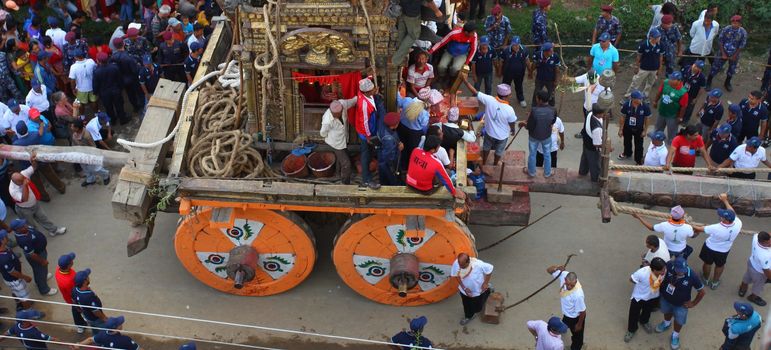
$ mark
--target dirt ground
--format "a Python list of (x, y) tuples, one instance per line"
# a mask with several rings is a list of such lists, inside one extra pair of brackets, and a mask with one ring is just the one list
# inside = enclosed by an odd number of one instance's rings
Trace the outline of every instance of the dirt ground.
[[(72, 251), (77, 252), (76, 269), (93, 268), (92, 285), (107, 307), (378, 340), (384, 340), (408, 325), (406, 320), (424, 314), (430, 319), (424, 334), (440, 347), (450, 349), (531, 349), (535, 343), (523, 324), (529, 319), (544, 319), (560, 313), (557, 286), (553, 285), (523, 304), (508, 311), (499, 325), (482, 324), (477, 320), (464, 327), (457, 325), (462, 313), (459, 296), (428, 306), (400, 308), (373, 303), (348, 288), (335, 273), (330, 257), (331, 240), (339, 227), (314, 227), (319, 255), (316, 266), (309, 278), (296, 288), (275, 297), (249, 298), (223, 294), (200, 283), (181, 266), (174, 253), (173, 241), (178, 215), (160, 214), (149, 248), (136, 257), (126, 258), (127, 223), (113, 219), (110, 202), (114, 185), (80, 188), (80, 179), (68, 179), (68, 192), (64, 195), (52, 192), (52, 202), (42, 204), (53, 221), (69, 228), (67, 235), (49, 239), (49, 256), (54, 257)], [(515, 301), (529, 294), (551, 279), (544, 271), (548, 265), (562, 263), (569, 252), (578, 254), (568, 268), (577, 272), (586, 292), (588, 309), (585, 349), (668, 349), (668, 336), (640, 333), (628, 344), (623, 343), (631, 285), (627, 279), (638, 265), (647, 231), (631, 217), (617, 217), (609, 224), (601, 223), (595, 198), (533, 193), (532, 198), (532, 219), (560, 205), (554, 214), (502, 244), (483, 253), (480, 258), (495, 265), (493, 281), (496, 290), (504, 292), (507, 302)], [(128, 319), (124, 329), (187, 337), (193, 337), (282, 349), (338, 349), (344, 344), (322, 338), (136, 315), (125, 313)], [(721, 321), (733, 312), (732, 306), (750, 247), (751, 237), (743, 236), (735, 242), (720, 289), (708, 292), (703, 301), (692, 311), (682, 334), (682, 349), (716, 349), (722, 342)], [(571, 137), (580, 128), (582, 95), (566, 93), (561, 117), (567, 122), (567, 150), (559, 152), (560, 167), (577, 168), (581, 142)], [(745, 70), (734, 79), (735, 90), (724, 97), (723, 101), (738, 101), (759, 86), (760, 69)], [(484, 246), (513, 231), (514, 227), (473, 227), (478, 246)], [(144, 349), (176, 349), (180, 341), (156, 338), (136, 337)], [(70, 311), (66, 307), (45, 305), (49, 321), (70, 322)], [(758, 230), (771, 228), (771, 218), (741, 217), (748, 229)], [(43, 325), (43, 329), (68, 340), (81, 339), (72, 330)], [(687, 210), (699, 221), (711, 223), (717, 220), (713, 210)], [(700, 237), (689, 243), (698, 251), (688, 261), (697, 269), (702, 265), (697, 256), (704, 238)], [(625, 90), (630, 80), (629, 68), (623, 67), (616, 90)], [(349, 349), (381, 349), (385, 347), (347, 343)], [(237, 349), (233, 347), (199, 344), (199, 349)], [(526, 149), (524, 136), (515, 140), (514, 149)], [(531, 96), (533, 83), (527, 82), (526, 95)], [(610, 132), (617, 145), (615, 121)], [(19, 343), (7, 339), (3, 345), (13, 346)], [(653, 314), (653, 322), (661, 321), (661, 314)], [(61, 301), (60, 295), (43, 299)], [(11, 303), (4, 299), (2, 306), (11, 307)], [(758, 309), (766, 316), (767, 307)], [(516, 106), (518, 115), (525, 111)], [(722, 84), (722, 75), (715, 83)], [(111, 317), (120, 313), (107, 312)]]

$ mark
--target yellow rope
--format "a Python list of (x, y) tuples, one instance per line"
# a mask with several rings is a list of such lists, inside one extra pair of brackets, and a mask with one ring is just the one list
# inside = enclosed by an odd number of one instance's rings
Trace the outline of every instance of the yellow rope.
[[(622, 205), (618, 204), (611, 196), (610, 199), (611, 210), (616, 217), (619, 213), (631, 215), (637, 214), (638, 215), (665, 220), (669, 220), (670, 215), (667, 213), (635, 207)], [(691, 225), (702, 226), (707, 226), (704, 224), (695, 222), (691, 216), (687, 215), (685, 217), (686, 222)], [(742, 230), (739, 232), (745, 235), (753, 235), (757, 233), (756, 231)]]
[[(686, 173), (697, 172), (731, 173), (767, 173), (771, 172), (771, 168), (719, 168), (712, 171), (708, 168), (671, 167), (670, 166), (669, 171), (674, 172)], [(664, 172), (663, 168), (659, 166), (644, 166), (636, 165), (616, 164), (610, 163), (610, 170), (634, 171), (647, 172)]]

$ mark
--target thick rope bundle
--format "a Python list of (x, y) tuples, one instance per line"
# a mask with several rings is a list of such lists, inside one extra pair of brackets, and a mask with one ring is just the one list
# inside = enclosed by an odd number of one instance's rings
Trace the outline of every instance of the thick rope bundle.
[[(188, 154), (188, 170), (192, 177), (243, 178), (269, 177), (274, 175), (272, 169), (266, 167), (260, 154), (252, 145), (254, 140), (252, 136), (242, 131), (241, 126), (236, 124), (238, 119), (236, 114), (239, 95), (236, 89), (225, 88), (218, 84), (208, 84), (202, 88), (199, 97), (199, 105), (194, 116), (194, 127), (191, 137), (191, 144)], [(241, 110), (242, 118), (239, 120), (245, 120), (246, 110)]]
[(218, 70), (222, 70), (224, 67), (224, 73), (217, 78), (218, 82), (225, 88), (231, 88), (240, 89), (240, 73), (239, 62), (236, 60), (232, 60), (232, 61), (218, 65)]

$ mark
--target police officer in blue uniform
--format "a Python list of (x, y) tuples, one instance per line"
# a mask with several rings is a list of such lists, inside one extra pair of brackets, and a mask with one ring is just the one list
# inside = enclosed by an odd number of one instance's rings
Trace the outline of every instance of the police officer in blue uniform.
[[(699, 112), (699, 116), (702, 129), (701, 135), (706, 136), (711, 135), (712, 131), (717, 128), (718, 125), (723, 116), (724, 110), (720, 97), (722, 96), (722, 91), (718, 88), (714, 88), (709, 92), (704, 104)], [(707, 143), (706, 148), (710, 145)], [(705, 139), (705, 142), (709, 141)]]
[(190, 46), (190, 53), (185, 60), (183, 66), (187, 81), (189, 85), (193, 83), (193, 78), (195, 74), (200, 61), (200, 56), (203, 52), (203, 47), (197, 42), (193, 42)]
[(741, 27), (742, 17), (738, 15), (731, 16), (731, 25), (722, 29), (719, 36), (719, 49), (715, 56), (707, 83), (708, 88), (711, 87), (712, 80), (719, 72), (722, 68), (727, 60), (729, 64), (726, 75), (724, 86), (728, 92), (732, 91), (731, 79), (735, 72), (738, 61), (740, 57), (740, 53), (746, 45), (748, 35), (745, 29)]
[(184, 344), (181, 346), (180, 346), (179, 350), (196, 350), (196, 345), (194, 342), (191, 342)]
[(660, 44), (664, 50), (663, 59), (667, 75), (671, 74), (675, 69), (676, 61), (676, 57), (679, 56), (681, 51), (680, 44), (682, 36), (677, 25), (673, 24), (675, 18), (671, 15), (663, 15), (661, 25), (657, 28), (661, 34)]
[(554, 52), (552, 43), (546, 42), (541, 46), (541, 50), (536, 52), (533, 58), (533, 63), (529, 72), (528, 77), (532, 79), (534, 70), (536, 71), (535, 78), (535, 85), (532, 99), (532, 103), (535, 104), (536, 94), (545, 87), (549, 95), (549, 106), (555, 106), (555, 98), (554, 93), (560, 72), (559, 68), (561, 61), (558, 55)]
[(418, 346), (428, 348), (432, 347), (432, 341), (422, 335), (424, 327), (427, 323), (427, 319), (424, 315), (420, 317), (410, 320), (410, 331), (402, 331), (393, 336), (391, 340), (393, 343), (403, 345), (403, 346), (390, 345), (391, 348), (397, 350), (408, 350), (413, 349), (413, 346)]
[[(16, 310), (27, 309), (31, 309), (32, 303), (28, 300), (29, 296), (29, 291), (27, 285), (32, 279), (31, 277), (22, 273), (22, 267), (20, 259), (18, 258), (8, 245), (8, 232), (5, 230), (0, 230), (0, 273), (5, 283), (9, 288), (11, 293), (16, 299)], [(41, 312), (43, 318), (45, 314)]]
[(30, 309), (16, 312), (16, 324), (5, 332), (5, 336), (16, 337), (21, 342), (25, 349), (30, 350), (44, 350), (48, 349), (47, 342), (60, 340), (44, 333), (37, 328), (30, 320), (40, 319), (43, 315), (39, 311)]
[(47, 240), (44, 234), (38, 231), (33, 226), (28, 226), (26, 220), (22, 219), (14, 219), (9, 226), (14, 232), (17, 243), (22, 249), (27, 260), (32, 267), (34, 279), (40, 294), (49, 296), (57, 294), (57, 290), (48, 286), (47, 280), (50, 273), (48, 272), (47, 249)]
[(691, 65), (682, 69), (683, 80), (688, 90), (688, 104), (683, 119), (683, 124), (687, 125), (693, 113), (694, 108), (698, 98), (702, 90), (706, 85), (706, 77), (703, 72), (703, 70), (705, 63), (703, 60), (697, 60)]
[(184, 71), (182, 65), (188, 55), (188, 47), (181, 42), (173, 39), (173, 34), (169, 31), (163, 32), (163, 41), (158, 48), (158, 64), (164, 67), (163, 74), (164, 78), (180, 82), (185, 82)]
[(88, 268), (77, 272), (75, 278), (75, 287), (72, 291), (72, 298), (75, 305), (80, 306), (80, 311), (84, 319), (92, 329), (91, 329), (93, 335), (99, 331), (93, 328), (106, 328), (105, 323), (108, 319), (101, 309), (103, 303), (90, 287), (90, 279), (89, 277), (92, 269)]
[(538, 8), (533, 13), (531, 28), (532, 39), (534, 44), (541, 45), (549, 41), (547, 27), (548, 29), (547, 14), (551, 7), (551, 0), (537, 0)]
[(767, 107), (762, 102), (763, 94), (759, 91), (751, 91), (748, 97), (742, 100), (739, 105), (741, 107), (742, 119), (742, 130), (737, 141), (741, 143), (746, 139), (760, 135), (764, 136), (767, 130), (769, 115)]
[(154, 92), (161, 75), (161, 69), (159, 65), (154, 63), (150, 55), (143, 56), (143, 67), (140, 68), (138, 75), (138, 80), (141, 90), (145, 97), (145, 104)]
[(711, 146), (709, 150), (710, 158), (717, 164), (723, 163), (730, 155), (739, 144), (731, 132), (732, 128), (728, 123), (724, 123), (710, 134)]
[(743, 121), (742, 110), (739, 104), (729, 104), (728, 111), (729, 111), (726, 123), (732, 127), (732, 135), (737, 138), (737, 143), (742, 131), (743, 125)]
[(100, 331), (93, 336), (81, 341), (80, 344), (85, 345), (93, 345), (110, 348), (110, 349), (133, 350), (141, 350), (141, 347), (129, 337), (120, 333), (125, 319), (122, 315), (117, 317), (111, 317), (106, 320), (103, 327), (109, 330)]
[(521, 40), (519, 36), (514, 36), (511, 41), (511, 45), (503, 52), (503, 73), (502, 82), (511, 86), (515, 89), (517, 98), (520, 104), (524, 108), (527, 106), (524, 95), (523, 82), (525, 75), (530, 64), (528, 50), (521, 44)]
[(645, 135), (644, 134), (647, 129), (648, 119), (652, 114), (649, 106), (643, 100), (644, 96), (642, 92), (635, 90), (630, 95), (631, 99), (623, 104), (621, 110), (622, 117), (619, 122), (620, 124), (619, 136), (623, 136), (624, 150), (618, 156), (619, 159), (625, 159), (629, 157), (634, 153), (634, 160), (637, 165), (643, 165), (643, 155), (644, 151), (643, 144)]

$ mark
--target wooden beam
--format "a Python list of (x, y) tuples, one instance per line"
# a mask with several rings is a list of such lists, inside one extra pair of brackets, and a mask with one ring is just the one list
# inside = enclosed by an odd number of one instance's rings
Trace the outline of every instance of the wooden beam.
[(28, 160), (31, 152), (35, 152), (38, 160), (49, 162), (61, 162), (110, 166), (122, 166), (129, 160), (130, 154), (125, 152), (102, 150), (94, 147), (82, 146), (49, 146), (45, 145), (23, 146), (16, 146), (0, 144), (0, 156), (7, 159), (24, 160)]

